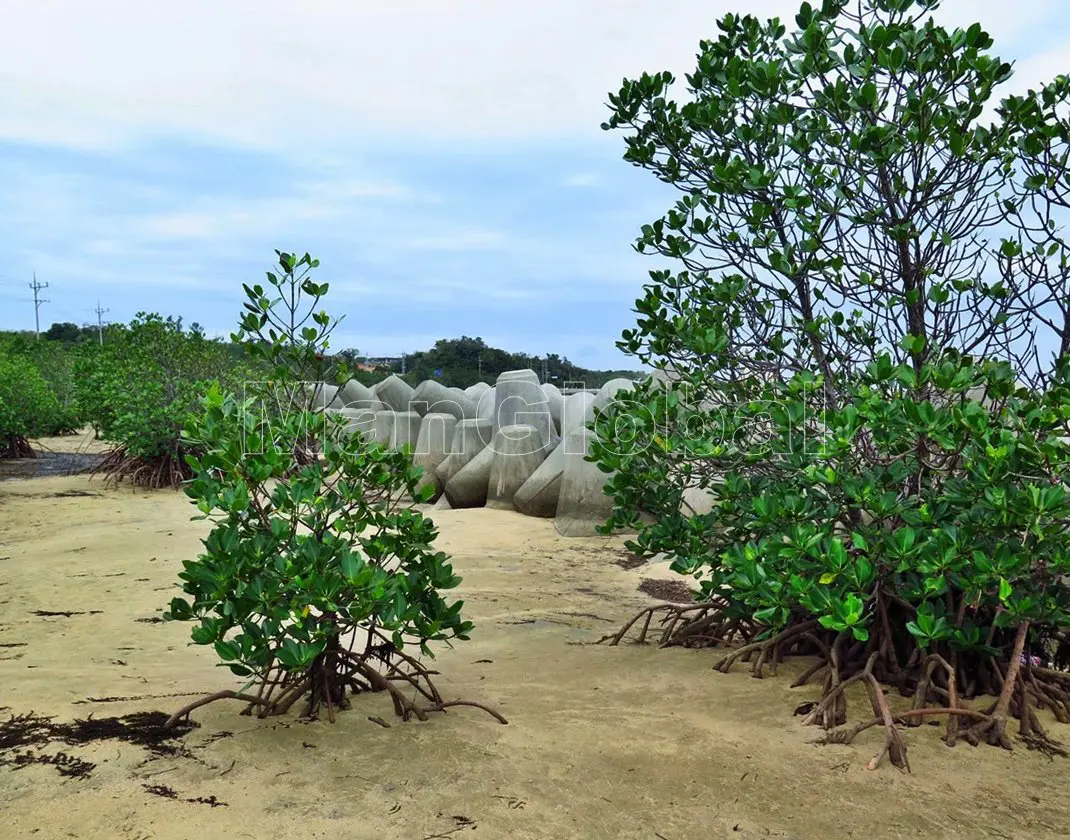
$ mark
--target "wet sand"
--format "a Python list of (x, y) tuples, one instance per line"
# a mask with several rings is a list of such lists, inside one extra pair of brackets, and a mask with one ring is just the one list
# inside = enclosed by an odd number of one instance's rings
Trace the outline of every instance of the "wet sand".
[[(490, 703), (510, 720), (505, 727), (476, 709), (457, 709), (424, 722), (401, 723), (383, 695), (362, 695), (335, 725), (289, 718), (264, 721), (238, 715), (242, 704), (225, 700), (192, 713), (200, 726), (182, 739), (190, 755), (158, 758), (137, 746), (110, 741), (84, 747), (52, 746), (97, 764), (88, 778), (65, 778), (49, 766), (0, 767), (0, 806), (4, 838), (491, 838), (636, 838), (670, 840), (721, 838), (1050, 838), (1070, 832), (1070, 761), (1018, 749), (945, 747), (935, 726), (905, 731), (913, 773), (864, 769), (884, 738), (879, 728), (866, 731), (851, 747), (812, 745), (821, 730), (802, 726), (792, 710), (818, 695), (818, 687), (788, 688), (803, 663), (789, 663), (776, 678), (752, 679), (743, 666), (724, 676), (711, 670), (715, 652), (589, 645), (653, 600), (637, 588), (644, 579), (674, 577), (662, 567), (621, 568), (620, 540), (560, 538), (551, 523), (496, 510), (435, 511), (442, 549), (451, 553), (474, 630), (472, 640), (441, 651), (436, 662), (442, 694)], [(154, 622), (174, 594), (182, 559), (195, 557), (207, 528), (180, 492), (141, 493), (76, 476), (0, 482), (0, 708), (0, 718), (31, 712), (64, 720), (173, 710), (202, 693), (238, 686), (238, 680), (216, 665), (213, 651), (188, 644), (189, 625)], [(864, 697), (851, 697), (850, 722), (866, 714)], [(1069, 740), (1070, 732), (1044, 717), (1054, 736)], [(393, 724), (387, 730), (367, 720), (376, 715)]]
[(73, 434), (33, 439), (30, 443), (36, 454), (36, 458), (0, 460), (0, 481), (75, 474), (90, 470), (98, 464), (113, 445), (97, 438), (91, 429), (83, 429)]

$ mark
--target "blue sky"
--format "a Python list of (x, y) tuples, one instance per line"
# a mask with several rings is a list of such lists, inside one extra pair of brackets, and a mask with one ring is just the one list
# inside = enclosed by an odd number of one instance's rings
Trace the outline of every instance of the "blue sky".
[[(241, 283), (262, 279), (276, 248), (307, 251), (322, 260), (319, 277), (332, 283), (327, 308), (347, 318), (334, 344), (385, 355), (424, 349), (438, 338), (477, 334), (496, 346), (533, 353), (557, 352), (590, 367), (636, 366), (614, 348), (652, 263), (630, 250), (639, 226), (663, 214), (673, 191), (622, 161), (623, 138), (599, 131), (607, 92), (643, 70), (689, 71), (698, 39), (716, 34), (715, 19), (728, 10), (792, 18), (798, 3), (778, 0), (417, 0), (286, 3), (228, 0), (143, 3), (114, 0), (37, 0), (0, 6), (7, 36), (0, 66), (0, 328), (33, 328), (30, 278), (49, 283), (41, 321), (93, 322), (98, 298), (109, 320), (129, 320), (139, 309), (179, 315), (217, 334), (231, 330), (241, 305)], [(1019, 63), (1018, 87), (1070, 70), (1068, 0), (952, 0), (938, 14), (957, 25), (979, 20), (994, 34), (1000, 54)]]

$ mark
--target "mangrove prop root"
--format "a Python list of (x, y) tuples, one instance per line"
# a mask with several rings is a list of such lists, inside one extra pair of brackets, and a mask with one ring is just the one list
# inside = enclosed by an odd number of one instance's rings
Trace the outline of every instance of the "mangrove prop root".
[(723, 620), (720, 614), (721, 604), (715, 601), (709, 601), (690, 605), (661, 604), (645, 608), (636, 614), (617, 631), (602, 637), (596, 643), (608, 643), (612, 646), (619, 645), (635, 625), (643, 621), (636, 643), (645, 644), (654, 616), (661, 615), (660, 622), (662, 629), (658, 643), (659, 647), (678, 645), (688, 646), (689, 639), (695, 642), (722, 637), (716, 634), (702, 632), (712, 629)]
[(152, 457), (131, 456), (125, 447), (119, 447), (106, 454), (102, 461), (91, 471), (90, 476), (102, 476), (106, 484), (115, 484), (126, 482), (132, 486), (150, 490), (179, 487), (193, 476), (192, 470), (185, 461), (183, 453), (175, 451)]
[(770, 655), (781, 645), (789, 642), (796, 637), (804, 635), (818, 626), (816, 620), (791, 627), (768, 639), (747, 644), (726, 655), (713, 668), (723, 673), (727, 673), (733, 663), (757, 652), (758, 656), (752, 667), (752, 675), (760, 678), (762, 674), (762, 669)]
[[(821, 700), (807, 715), (803, 720), (803, 725), (812, 725), (821, 724), (827, 729), (844, 722), (838, 713), (832, 716), (831, 722), (828, 712), (838, 709), (841, 704), (845, 706), (844, 693), (849, 686), (870, 676), (873, 664), (877, 657), (875, 652), (870, 657), (864, 669), (859, 673), (843, 681), (833, 680), (836, 684), (831, 686), (827, 683), (825, 695)], [(834, 675), (838, 669), (832, 668), (829, 675)]]
[(169, 729), (198, 708), (220, 699), (235, 699), (245, 702), (247, 714), (256, 709), (259, 718), (286, 714), (298, 699), (306, 699), (304, 717), (315, 719), (325, 707), (328, 719), (334, 723), (337, 711), (351, 708), (346, 689), (356, 694), (364, 691), (385, 692), (391, 699), (396, 715), (405, 721), (415, 718), (425, 722), (432, 712), (445, 712), (452, 707), (467, 706), (482, 710), (504, 725), (509, 722), (500, 713), (481, 703), (465, 700), (444, 700), (431, 679), (432, 672), (415, 659), (395, 649), (384, 651), (381, 646), (369, 647), (364, 653), (358, 654), (338, 648), (328, 649), (304, 672), (290, 675), (278, 668), (270, 668), (264, 675), (256, 694), (226, 690), (213, 693), (187, 704), (172, 715), (164, 726)]
[[(957, 651), (939, 645), (922, 649), (908, 633), (895, 634), (887, 611), (909, 605), (893, 596), (879, 604), (880, 620), (861, 641), (849, 631), (839, 632), (822, 627), (808, 616), (797, 616), (778, 632), (734, 613), (720, 597), (692, 605), (660, 604), (638, 611), (617, 631), (597, 641), (617, 646), (630, 635), (639, 644), (654, 640), (661, 647), (728, 647), (713, 667), (725, 673), (737, 662), (748, 662), (752, 677), (775, 674), (777, 664), (792, 656), (815, 656), (791, 687), (803, 686), (821, 674), (823, 683), (819, 700), (799, 706), (803, 724), (821, 726), (827, 733), (818, 743), (850, 743), (858, 734), (874, 726), (884, 726), (884, 745), (868, 765), (875, 769), (885, 758), (905, 773), (910, 769), (901, 727), (918, 727), (929, 717), (943, 717), (947, 726), (942, 738), (950, 748), (962, 739), (973, 745), (984, 743), (1011, 749), (1010, 722), (1016, 724), (1018, 740), (1051, 756), (1069, 754), (1043, 728), (1037, 710), (1049, 710), (1058, 723), (1070, 723), (1070, 672), (1038, 665), (1025, 651), (1030, 627), (1024, 623), (998, 640), (993, 625), (987, 643), (999, 652), (993, 655)], [(874, 715), (849, 729), (836, 729), (847, 724), (847, 691), (864, 684)], [(912, 703), (908, 711), (893, 713), (884, 694), (886, 684)], [(967, 708), (963, 700), (986, 695), (998, 698), (986, 708)], [(1070, 651), (1056, 654), (1055, 662), (1070, 661)], [(1058, 645), (1070, 646), (1070, 637), (1058, 637)], [(899, 615), (894, 626), (903, 624)]]
[[(966, 717), (980, 721), (987, 720), (988, 716), (976, 710), (965, 708), (931, 707), (920, 709), (914, 709), (896, 714), (892, 717), (895, 722), (905, 722), (929, 716), (946, 715), (950, 717)], [(872, 727), (884, 723), (883, 715), (859, 723), (846, 732), (831, 737), (836, 743), (850, 744), (858, 735)]]
[[(970, 708), (929, 707), (921, 709), (914, 709), (896, 714), (892, 717), (896, 723), (905, 723), (928, 716), (946, 715), (950, 719), (968, 718), (983, 725), (992, 723), (992, 715)], [(1019, 733), (1019, 738), (1031, 748), (1039, 750), (1049, 755), (1058, 755), (1065, 758), (1069, 754), (1055, 741), (1045, 734), (1027, 731)], [(882, 715), (857, 724), (849, 730), (829, 733), (827, 741), (846, 745), (851, 744), (857, 735), (885, 721)], [(1036, 720), (1035, 715), (1030, 708), (1032, 721)]]
[(876, 769), (886, 754), (894, 766), (905, 772), (910, 771), (906, 747), (896, 726), (889, 709), (881, 687), (871, 672), (872, 665), (875, 660), (875, 654), (867, 664), (864, 674), (872, 705), (878, 717), (884, 725), (886, 730), (886, 737), (883, 747), (869, 763), (867, 769), (872, 770)]
[[(945, 649), (942, 654), (910, 645), (911, 639), (885, 640), (878, 629), (865, 644), (856, 642), (850, 633), (819, 629), (815, 623), (799, 619), (777, 635), (767, 638), (752, 638), (769, 629), (745, 624), (739, 626), (740, 646), (727, 652), (714, 666), (723, 672), (739, 661), (750, 662), (752, 676), (761, 677), (764, 669), (774, 674), (776, 664), (788, 656), (813, 655), (817, 658), (793, 683), (793, 687), (804, 685), (817, 675), (824, 674), (820, 699), (799, 708), (805, 725), (819, 725), (828, 732), (818, 743), (851, 743), (859, 733), (881, 724), (886, 732), (883, 747), (868, 765), (875, 769), (887, 755), (893, 765), (910, 772), (900, 726), (917, 727), (928, 717), (944, 717), (947, 727), (942, 739), (951, 748), (961, 739), (975, 746), (981, 743), (1012, 749), (1010, 722), (1017, 724), (1019, 741), (1050, 756), (1070, 756), (1043, 728), (1037, 710), (1049, 710), (1058, 723), (1070, 723), (1070, 672), (1041, 667), (1024, 655), (1029, 628), (1024, 624), (1015, 629), (1013, 638), (1005, 638), (1002, 654), (981, 657)], [(832, 731), (847, 723), (847, 691), (859, 683), (865, 685), (875, 716), (849, 729)], [(888, 685), (911, 700), (911, 710), (894, 713), (889, 710), (882, 686)], [(966, 708), (962, 699), (994, 694), (998, 698), (985, 708)], [(618, 640), (642, 617), (642, 613), (614, 637)], [(671, 638), (663, 640), (662, 646), (674, 644)]]
[(0, 439), (0, 460), (15, 459), (33, 459), (37, 457), (37, 454), (25, 437), (21, 435), (10, 435)]
[(504, 725), (508, 724), (507, 719), (498, 712), (487, 706), (473, 701), (456, 700), (452, 701), (441, 702), (430, 709), (436, 711), (440, 710), (444, 712), (447, 707), (458, 706), (471, 706), (483, 710)]
[(168, 729), (172, 728), (182, 719), (198, 708), (221, 699), (238, 699), (254, 705), (259, 705), (265, 703), (259, 697), (230, 690), (223, 690), (206, 696), (192, 702), (183, 707), (173, 714), (165, 723), (163, 728)]
[(1012, 697), (1015, 692), (1025, 642), (1028, 634), (1029, 622), (1023, 622), (1018, 628), (1010, 660), (998, 700), (989, 720), (977, 724), (964, 735), (973, 744), (983, 739), (992, 746), (1000, 746), (1008, 750), (1013, 748), (1006, 731), (1007, 722)]

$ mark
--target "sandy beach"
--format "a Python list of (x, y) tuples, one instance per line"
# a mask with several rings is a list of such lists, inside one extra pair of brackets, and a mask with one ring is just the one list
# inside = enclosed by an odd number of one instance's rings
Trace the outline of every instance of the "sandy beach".
[[(452, 555), (468, 617), (477, 625), (471, 641), (440, 651), (436, 663), (442, 695), (490, 703), (510, 720), (505, 727), (475, 708), (459, 708), (425, 722), (401, 723), (383, 695), (361, 695), (336, 723), (246, 717), (236, 701), (217, 702), (192, 713), (198, 726), (178, 740), (173, 756), (108, 738), (83, 745), (48, 743), (34, 748), (38, 754), (64, 753), (96, 766), (84, 777), (63, 776), (54, 765), (17, 763), (17, 750), (0, 751), (0, 800), (5, 838), (427, 838), (634, 838), (674, 840), (717, 838), (1042, 838), (1068, 836), (1070, 761), (1029, 751), (944, 746), (936, 726), (905, 731), (913, 774), (864, 768), (884, 738), (873, 728), (849, 747), (813, 745), (821, 730), (802, 726), (792, 710), (818, 695), (819, 687), (788, 688), (804, 663), (790, 663), (774, 678), (755, 680), (743, 666), (724, 676), (711, 670), (716, 653), (590, 644), (653, 601), (638, 588), (644, 580), (673, 578), (664, 567), (622, 568), (621, 539), (558, 537), (551, 522), (493, 510), (435, 511), (441, 547)], [(194, 509), (180, 492), (139, 493), (76, 476), (0, 481), (0, 720), (31, 713), (64, 722), (176, 709), (198, 695), (239, 684), (208, 650), (188, 644), (189, 625), (158, 621), (174, 593), (182, 560), (196, 555), (207, 524), (189, 521)], [(851, 697), (850, 722), (866, 713), (863, 697)], [(1068, 734), (1046, 716), (1055, 737)]]

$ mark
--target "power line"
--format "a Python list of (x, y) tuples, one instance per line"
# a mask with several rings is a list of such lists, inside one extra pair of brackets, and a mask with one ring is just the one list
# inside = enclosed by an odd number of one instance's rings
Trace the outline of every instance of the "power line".
[(48, 287), (48, 283), (40, 284), (34, 271), (33, 282), (29, 286), (32, 290), (34, 294), (35, 318), (35, 337), (39, 339), (39, 312), (41, 304), (49, 302), (47, 299), (43, 300), (39, 298), (39, 292)]
[(94, 310), (97, 316), (98, 326), (98, 335), (99, 343), (102, 347), (103, 340), (102, 337), (102, 315), (110, 311), (109, 309), (102, 309), (98, 300), (96, 309)]

